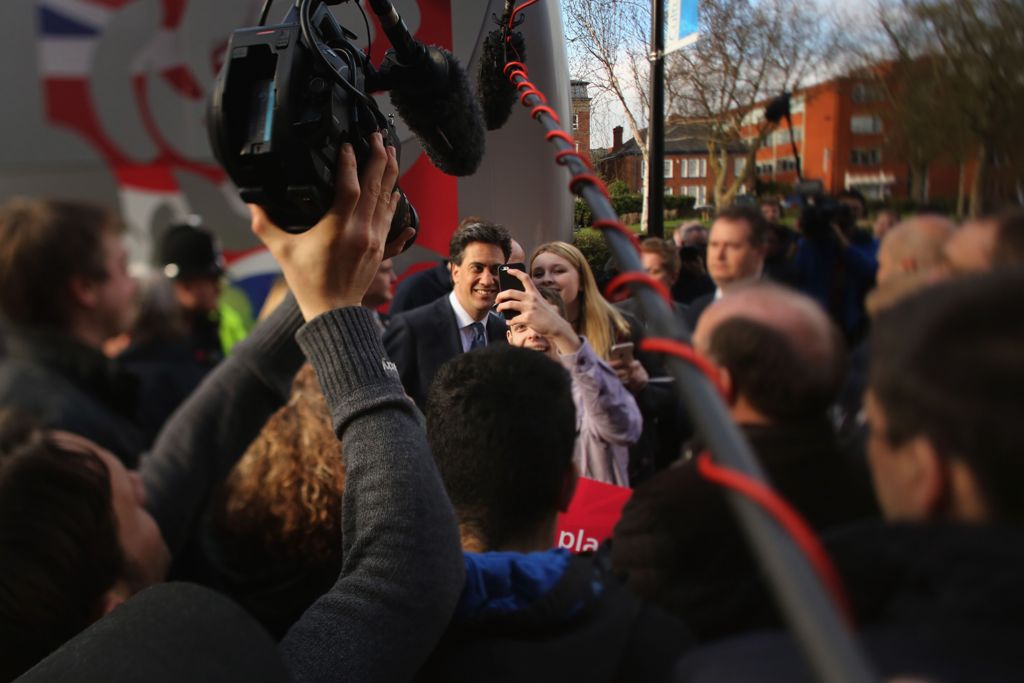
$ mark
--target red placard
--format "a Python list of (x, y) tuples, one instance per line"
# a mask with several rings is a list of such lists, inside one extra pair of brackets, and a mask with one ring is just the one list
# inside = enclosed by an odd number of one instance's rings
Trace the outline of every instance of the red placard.
[(585, 478), (580, 478), (572, 501), (567, 511), (559, 515), (556, 524), (556, 546), (577, 553), (596, 550), (602, 542), (611, 537), (613, 530), (621, 515), (622, 510), (632, 495), (632, 489), (608, 484)]

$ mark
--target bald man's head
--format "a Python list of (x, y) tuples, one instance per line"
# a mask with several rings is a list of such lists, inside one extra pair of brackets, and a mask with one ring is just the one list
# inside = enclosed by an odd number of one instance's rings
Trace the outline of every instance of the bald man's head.
[(514, 263), (525, 263), (526, 259), (525, 251), (520, 243), (516, 239), (511, 239), (511, 251), (507, 262), (511, 264)]
[(776, 285), (760, 282), (738, 288), (709, 307), (701, 317), (693, 336), (694, 346), (728, 372), (734, 397), (747, 403), (762, 417), (770, 422), (791, 422), (822, 416), (834, 400), (845, 373), (845, 348), (840, 334), (821, 308), (811, 298)]
[(947, 244), (955, 233), (955, 225), (949, 220), (939, 215), (923, 215), (906, 220), (889, 232), (880, 244), (878, 255), (877, 287), (869, 294), (865, 303), (868, 313), (873, 317), (883, 310), (892, 306), (907, 297), (945, 277), (949, 267), (946, 257)]
[(945, 264), (944, 248), (947, 242), (954, 234), (955, 227), (951, 220), (936, 215), (923, 215), (906, 220), (891, 230), (882, 241), (879, 248), (878, 257), (879, 266), (877, 280), (880, 286), (893, 279), (903, 275), (923, 272)]

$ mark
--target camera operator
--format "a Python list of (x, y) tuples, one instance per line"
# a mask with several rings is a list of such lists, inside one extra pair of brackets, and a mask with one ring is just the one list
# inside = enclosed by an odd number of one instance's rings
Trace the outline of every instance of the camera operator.
[(826, 198), (818, 197), (815, 205), (805, 206), (799, 220), (799, 228), (804, 238), (799, 245), (793, 261), (797, 274), (797, 287), (821, 304), (843, 332), (850, 346), (854, 346), (866, 333), (868, 320), (865, 308), (865, 297), (874, 284), (876, 265), (874, 261), (852, 246), (849, 237), (855, 228), (855, 215), (849, 204), (836, 203)]
[[(11, 598), (0, 602), (0, 676), (11, 678), (144, 587), (165, 580), (171, 553), (183, 544), (210, 490), (239, 458), (269, 416), (288, 397), (290, 381), (303, 360), (296, 339), (315, 368), (343, 446), (347, 480), (343, 500), (343, 569), (334, 587), (307, 610), (279, 644), (293, 680), (322, 680), (342, 674), (354, 680), (408, 680), (432, 649), (448, 621), (462, 585), (463, 569), (455, 521), (416, 414), (381, 346), (373, 320), (360, 302), (385, 253), (397, 252), (411, 236), (411, 228), (385, 250), (384, 244), (398, 195), (391, 192), (399, 173), (394, 154), (375, 133), (360, 183), (353, 149), (345, 144), (339, 156), (334, 206), (312, 230), (292, 236), (273, 226), (261, 208), (253, 207), (253, 229), (279, 262), (298, 303), (288, 300), (222, 363), (171, 420), (137, 474), (130, 473), (104, 449), (75, 435), (43, 429), (12, 430), (0, 437), (0, 580)], [(68, 679), (76, 663), (66, 660)]]

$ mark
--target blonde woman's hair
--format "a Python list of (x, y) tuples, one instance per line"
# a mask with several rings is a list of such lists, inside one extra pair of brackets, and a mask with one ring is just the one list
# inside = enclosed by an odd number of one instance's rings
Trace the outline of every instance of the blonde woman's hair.
[(591, 346), (603, 360), (608, 361), (611, 346), (617, 342), (620, 336), (630, 337), (630, 329), (626, 320), (618, 310), (604, 299), (599, 290), (593, 273), (584, 255), (574, 246), (568, 243), (557, 241), (543, 244), (536, 248), (530, 259), (529, 269), (532, 273), (534, 260), (542, 253), (551, 253), (568, 261), (578, 273), (580, 282), (579, 295), (579, 317), (576, 323), (577, 332), (588, 339)]

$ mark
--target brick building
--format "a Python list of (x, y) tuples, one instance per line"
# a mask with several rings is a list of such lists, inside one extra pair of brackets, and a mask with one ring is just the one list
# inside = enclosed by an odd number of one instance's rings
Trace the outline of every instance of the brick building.
[[(826, 192), (834, 193), (847, 189), (858, 189), (870, 200), (904, 199), (910, 196), (911, 179), (908, 164), (891, 152), (887, 139), (889, 105), (880, 87), (869, 79), (842, 77), (807, 88), (794, 95), (791, 103), (793, 132), (800, 155), (804, 178), (822, 181)], [(788, 125), (784, 120), (756, 155), (757, 175), (760, 180), (792, 185), (798, 180)], [(929, 200), (943, 199), (950, 200), (956, 197), (960, 180), (960, 168), (952, 163), (935, 162), (928, 169), (926, 189)], [(758, 108), (747, 116), (745, 134), (753, 137), (757, 120), (763, 116), (763, 108)], [(974, 165), (968, 163), (964, 180), (968, 186)]]
[[(696, 207), (713, 203), (714, 178), (708, 173), (707, 154), (707, 127), (671, 118), (666, 123), (666, 134), (664, 148), (664, 182), (666, 195), (686, 195), (694, 197)], [(641, 192), (646, 170), (639, 147), (633, 137), (623, 143), (623, 128), (619, 125), (613, 129), (613, 145), (596, 165), (601, 176), (609, 182), (621, 180), (634, 192)], [(729, 150), (730, 157), (727, 166), (730, 173), (742, 172), (744, 149), (738, 144)], [(640, 133), (646, 139), (646, 129)]]
[(571, 80), (571, 105), (572, 111), (571, 132), (576, 144), (576, 151), (590, 160), (591, 140), (590, 128), (591, 108), (591, 99), (588, 93), (588, 82), (580, 80)]

